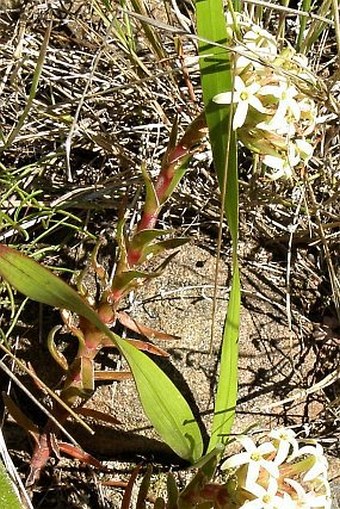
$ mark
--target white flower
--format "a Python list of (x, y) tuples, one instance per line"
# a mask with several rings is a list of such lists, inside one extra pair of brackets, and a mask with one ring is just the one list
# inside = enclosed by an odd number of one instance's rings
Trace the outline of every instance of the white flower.
[(276, 156), (266, 155), (263, 159), (263, 163), (269, 167), (278, 171), (270, 175), (270, 179), (276, 180), (281, 177), (288, 178), (292, 176), (292, 168), (297, 165), (300, 161), (300, 157), (297, 152), (296, 147), (293, 143), (290, 143), (287, 156), (278, 157)]
[(239, 44), (232, 49), (236, 52), (235, 63), (235, 67), (237, 72), (241, 74), (247, 67), (251, 66), (256, 70), (259, 75), (264, 68), (263, 62), (272, 62), (276, 57), (276, 47), (274, 52), (271, 47), (264, 47), (260, 46), (255, 43), (251, 42), (247, 42), (246, 44)]
[(288, 484), (296, 491), (298, 505), (294, 506), (303, 509), (303, 508), (308, 509), (314, 508), (331, 509), (331, 498), (329, 494), (318, 494), (314, 492), (309, 492), (307, 493), (300, 483), (295, 480), (286, 478), (285, 481)]
[(257, 482), (261, 467), (265, 469), (272, 477), (277, 478), (279, 477), (279, 470), (276, 464), (264, 458), (276, 450), (273, 444), (269, 442), (266, 442), (258, 446), (248, 437), (243, 436), (238, 439), (246, 450), (246, 452), (242, 452), (231, 457), (220, 466), (222, 470), (230, 469), (248, 464), (247, 476), (245, 486), (246, 489), (250, 488)]
[(283, 497), (277, 496), (278, 484), (277, 482), (272, 476), (269, 480), (267, 489), (257, 484), (252, 486), (251, 490), (248, 490), (251, 494), (256, 496), (257, 498), (253, 500), (245, 502), (241, 507), (245, 509), (296, 509), (296, 506), (290, 496), (286, 492)]
[[(316, 83), (316, 79), (314, 75), (310, 70), (308, 66), (308, 58), (304, 55), (300, 54), (296, 54), (292, 56), (292, 62), (298, 65), (298, 72), (296, 73), (299, 78), (311, 84), (315, 85)], [(294, 73), (294, 68), (293, 71)]]
[(296, 435), (294, 431), (290, 429), (286, 428), (280, 428), (278, 429), (274, 429), (270, 432), (269, 436), (274, 439), (274, 444), (278, 443), (276, 457), (275, 455), (274, 463), (278, 465), (282, 464), (287, 458), (291, 447), (293, 450), (293, 454), (297, 452), (299, 447), (296, 439)]
[(303, 456), (313, 456), (313, 464), (303, 477), (304, 482), (312, 481), (313, 479), (317, 478), (321, 475), (327, 477), (328, 463), (326, 458), (323, 453), (323, 449), (320, 444), (316, 443), (315, 445), (308, 445), (304, 446), (295, 453), (290, 459), (290, 461), (294, 460), (298, 457)]
[(277, 55), (277, 44), (275, 39), (269, 32), (262, 28), (258, 25), (252, 25), (251, 29), (244, 35), (244, 42), (248, 48), (254, 52), (254, 54), (266, 61), (274, 61)]
[(270, 95), (279, 100), (277, 110), (269, 123), (262, 123), (257, 126), (260, 128), (264, 128), (267, 130), (276, 130), (280, 129), (283, 123), (287, 123), (285, 116), (291, 114), (296, 122), (299, 120), (301, 115), (300, 107), (295, 98), (298, 94), (297, 89), (293, 86), (289, 86), (287, 82), (281, 80), (280, 85), (268, 85), (261, 88), (258, 93), (263, 96)]
[(260, 112), (265, 113), (266, 111), (258, 97), (254, 95), (260, 90), (261, 86), (257, 82), (247, 86), (239, 76), (235, 76), (234, 85), (234, 92), (229, 91), (216, 95), (213, 99), (214, 102), (218, 104), (228, 104), (237, 103), (237, 107), (233, 119), (233, 129), (235, 130), (240, 127), (242, 127), (245, 122), (250, 104), (251, 106)]

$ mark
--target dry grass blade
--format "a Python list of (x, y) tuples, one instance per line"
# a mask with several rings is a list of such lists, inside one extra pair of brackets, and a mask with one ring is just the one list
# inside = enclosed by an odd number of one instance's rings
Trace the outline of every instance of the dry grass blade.
[(270, 10), (281, 12), (289, 14), (295, 14), (295, 15), (311, 19), (314, 19), (330, 25), (334, 25), (334, 22), (328, 18), (305, 11), (289, 7), (282, 5), (275, 4), (270, 2), (266, 2), (261, 0), (246, 0), (246, 3), (252, 5), (256, 5), (267, 8)]
[(47, 50), (52, 28), (52, 21), (51, 21), (45, 33), (40, 52), (39, 53), (35, 71), (33, 77), (32, 84), (26, 104), (24, 110), (19, 119), (17, 124), (12, 131), (6, 140), (3, 147), (0, 148), (1, 152), (8, 149), (14, 141), (18, 135), (31, 110), (32, 105), (36, 95), (39, 83), (40, 77), (42, 72)]
[[(325, 389), (326, 388), (335, 383), (339, 380), (340, 376), (340, 370), (338, 369), (328, 375), (323, 379), (319, 382), (313, 385), (307, 389), (295, 389), (293, 395), (280, 401), (273, 403), (269, 404), (266, 408), (271, 409), (287, 404), (287, 403), (296, 402), (300, 400), (306, 400), (307, 396)], [(266, 409), (262, 408), (261, 411)]]
[[(56, 400), (71, 416), (91, 434), (93, 434), (91, 427), (82, 420), (76, 412), (75, 412), (58, 397), (56, 393), (40, 380), (32, 370), (28, 368), (2, 344), (0, 344), (0, 348), (24, 371), (52, 398)], [(8, 375), (25, 393), (28, 397), (32, 399), (37, 406), (50, 418), (75, 445), (78, 445), (61, 424), (54, 417), (35, 397), (20, 381), (11, 371), (6, 365), (1, 362), (1, 367)]]

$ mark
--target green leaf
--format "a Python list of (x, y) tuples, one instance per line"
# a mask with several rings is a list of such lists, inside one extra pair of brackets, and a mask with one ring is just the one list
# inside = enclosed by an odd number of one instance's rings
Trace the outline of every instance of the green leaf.
[(153, 182), (148, 172), (145, 163), (141, 166), (142, 175), (146, 189), (146, 195), (145, 199), (144, 212), (151, 214), (156, 214), (160, 204), (155, 189)]
[(187, 156), (183, 156), (181, 159), (182, 163), (177, 167), (175, 169), (173, 177), (170, 184), (163, 197), (162, 198), (162, 203), (164, 203), (172, 194), (185, 174), (187, 170), (189, 161), (190, 161), (192, 154), (189, 152)]
[(238, 265), (237, 260), (233, 265), (233, 277), (227, 312), (226, 321), (224, 329), (222, 347), (220, 366), (220, 373), (215, 402), (214, 415), (211, 434), (208, 451), (212, 451), (219, 443), (227, 443), (232, 427), (235, 415), (237, 396), (238, 366), (238, 343), (240, 320), (240, 282)]
[(168, 496), (167, 505), (167, 509), (178, 509), (178, 503), (179, 493), (178, 489), (177, 482), (174, 476), (170, 471), (167, 476), (167, 498)]
[(136, 503), (136, 509), (146, 509), (147, 505), (146, 501), (147, 499), (150, 486), (152, 471), (152, 466), (148, 463), (147, 468), (147, 469), (145, 473), (141, 482)]
[(145, 257), (151, 254), (155, 255), (160, 253), (166, 250), (173, 249), (175, 249), (189, 242), (190, 240), (189, 238), (181, 237), (183, 238), (179, 237), (177, 238), (169, 239), (162, 241), (160, 241), (147, 247), (143, 250), (143, 254)]
[(209, 130), (209, 135), (213, 153), (214, 161), (220, 184), (222, 187), (227, 149), (227, 135), (229, 127), (229, 107), (218, 105), (213, 102), (213, 98), (219, 93), (231, 90), (232, 86), (232, 78), (230, 70), (230, 62), (228, 50), (220, 47), (222, 45), (227, 44), (227, 35), (222, 0), (200, 0), (196, 2), (197, 18), (197, 30), (199, 37), (212, 42), (199, 42), (199, 58), (201, 73), (201, 79), (206, 118)]
[(107, 335), (125, 357), (131, 369), (144, 411), (154, 427), (164, 441), (181, 457), (191, 462), (197, 461), (202, 454), (203, 448), (202, 437), (197, 423), (188, 404), (182, 395), (171, 381), (164, 373), (151, 359), (124, 340), (109, 330), (101, 321), (97, 315), (72, 288), (46, 268), (19, 252), (4, 245), (0, 245), (0, 275), (19, 291), (34, 300), (52, 306), (70, 310), (86, 318), (101, 331)]
[[(228, 49), (224, 49), (219, 46), (228, 43), (222, 0), (198, 0), (196, 3), (198, 36), (208, 42), (200, 42), (199, 49), (203, 95), (210, 140), (213, 152), (214, 164), (219, 182), (221, 193), (221, 197), (229, 227), (233, 245), (233, 278), (223, 337), (219, 379), (217, 387), (211, 436), (207, 452), (213, 451), (219, 444), (226, 442), (234, 420), (237, 395), (237, 380), (238, 340), (240, 317), (240, 285), (237, 253), (238, 231), (238, 180), (236, 134), (231, 130), (230, 111), (229, 106), (221, 106), (214, 103), (213, 99), (215, 95), (232, 89), (233, 79)], [(209, 477), (211, 474), (210, 462), (208, 463)]]
[(173, 230), (147, 229), (149, 230), (143, 230), (135, 234), (131, 239), (129, 247), (135, 249), (139, 249), (148, 244), (159, 237), (167, 235), (173, 232)]
[(172, 382), (160, 369), (153, 361), (140, 351), (135, 349), (131, 344), (122, 339), (117, 340), (119, 348), (127, 360), (136, 381), (137, 387), (141, 401), (148, 401), (148, 417), (164, 441), (181, 457), (193, 462), (200, 458), (203, 451), (202, 440), (198, 426), (187, 403), (181, 394), (175, 387)]
[(15, 491), (13, 483), (10, 478), (3, 463), (0, 460), (0, 495), (1, 507), (5, 508), (16, 509), (21, 509), (25, 506), (21, 502), (19, 496)]

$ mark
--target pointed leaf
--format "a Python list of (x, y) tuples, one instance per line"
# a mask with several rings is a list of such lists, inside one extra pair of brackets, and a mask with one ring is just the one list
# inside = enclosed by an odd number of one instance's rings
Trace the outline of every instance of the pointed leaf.
[(116, 313), (116, 317), (121, 324), (125, 327), (150, 339), (169, 340), (175, 340), (180, 339), (179, 336), (171, 335), (157, 330), (146, 326), (142, 324), (135, 319), (131, 317), (126, 313), (122, 311)]
[(132, 505), (131, 503), (132, 501), (132, 493), (133, 487), (136, 481), (139, 471), (141, 467), (141, 463), (134, 468), (130, 477), (127, 485), (124, 492), (123, 499), (121, 505), (121, 509), (130, 509)]
[(147, 470), (142, 480), (138, 494), (137, 500), (136, 503), (136, 509), (146, 509), (146, 500), (147, 498), (150, 485), (152, 470), (152, 466), (148, 464), (147, 469)]
[[(95, 381), (117, 381), (128, 380), (132, 378), (133, 378), (132, 373), (129, 371), (95, 371), (94, 373), (94, 377)], [(112, 341), (110, 341), (110, 345), (112, 348)]]
[(173, 152), (176, 147), (177, 140), (178, 134), (178, 115), (176, 115), (174, 122), (172, 126), (167, 147), (164, 155), (163, 160), (162, 167), (163, 167), (168, 164), (169, 164), (169, 155)]
[(152, 354), (163, 357), (169, 357), (169, 353), (159, 347), (145, 341), (138, 340), (136, 339), (132, 339), (126, 338), (126, 340), (136, 348), (139, 350), (145, 351)]
[[(50, 271), (35, 261), (19, 252), (4, 245), (0, 245), (0, 275), (15, 288), (22, 293), (33, 300), (55, 307), (62, 309), (68, 309), (91, 320), (93, 312), (76, 292), (68, 285)], [(99, 322), (98, 316), (96, 321)]]
[(160, 204), (157, 195), (153, 182), (150, 176), (147, 171), (144, 162), (141, 167), (143, 177), (146, 189), (146, 193), (144, 209), (144, 213), (151, 214), (157, 213)]
[(83, 416), (92, 418), (96, 420), (100, 420), (107, 423), (115, 425), (119, 425), (123, 424), (119, 420), (107, 413), (102, 412), (91, 408), (84, 407), (80, 407), (76, 410), (77, 414), (78, 414)]
[(168, 496), (167, 504), (167, 508), (170, 509), (177, 509), (179, 508), (178, 503), (179, 493), (177, 485), (177, 481), (171, 472), (169, 472), (167, 478), (167, 498)]
[(71, 310), (86, 318), (109, 338), (125, 357), (132, 371), (142, 405), (147, 416), (163, 440), (182, 458), (192, 462), (196, 461), (201, 457), (203, 450), (203, 441), (199, 427), (187, 402), (172, 382), (158, 366), (148, 357), (129, 343), (110, 331), (97, 315), (82, 299), (73, 289), (43, 266), (15, 250), (0, 244), (0, 275), (18, 290), (34, 300), (54, 306)]
[(47, 345), (50, 352), (50, 353), (54, 359), (61, 367), (64, 371), (67, 371), (69, 366), (67, 360), (63, 354), (59, 351), (55, 343), (54, 339), (56, 332), (62, 328), (61, 324), (57, 326), (53, 327), (49, 333), (47, 339)]
[(148, 402), (148, 416), (155, 428), (166, 443), (181, 457), (193, 462), (201, 457), (203, 450), (203, 444), (200, 432), (197, 424), (188, 404), (181, 394), (178, 390), (174, 390), (174, 386), (170, 379), (162, 372), (154, 362), (126, 341), (119, 339), (118, 343), (121, 350), (128, 362), (137, 382), (137, 388), (141, 402)]
[(160, 237), (164, 236), (173, 232), (173, 230), (172, 230), (147, 229), (149, 230), (143, 230), (135, 234), (131, 240), (129, 247), (131, 247), (134, 249), (140, 248), (151, 242), (157, 238)]
[[(240, 288), (239, 271), (237, 255), (238, 229), (238, 178), (236, 134), (231, 128), (230, 115), (230, 107), (218, 105), (213, 101), (214, 96), (225, 91), (230, 91), (233, 87), (233, 75), (230, 63), (230, 53), (226, 45), (228, 41), (224, 12), (224, 5), (222, 0), (201, 0), (196, 2), (197, 16), (197, 32), (202, 39), (199, 45), (199, 49), (203, 95), (210, 140), (212, 148), (214, 163), (221, 191), (222, 200), (229, 227), (233, 245), (233, 273), (232, 286), (223, 337), (219, 379), (217, 388), (211, 437), (208, 448), (208, 452), (215, 450), (216, 446), (227, 441), (234, 418), (237, 395), (237, 379), (238, 339), (240, 319)], [(229, 8), (239, 8), (239, 1), (229, 2)], [(210, 461), (206, 466), (211, 476)], [(225, 44), (225, 49), (220, 46)]]
[(160, 253), (166, 250), (173, 249), (175, 249), (189, 242), (191, 240), (188, 238), (183, 238), (185, 237), (181, 238), (177, 238), (164, 240), (151, 245), (143, 249), (143, 256), (144, 260), (149, 254), (155, 255)]
[(102, 463), (95, 458), (91, 455), (82, 450), (81, 448), (65, 442), (58, 442), (58, 446), (59, 450), (68, 455), (85, 463), (89, 465), (95, 466), (97, 468), (102, 469), (103, 467)]

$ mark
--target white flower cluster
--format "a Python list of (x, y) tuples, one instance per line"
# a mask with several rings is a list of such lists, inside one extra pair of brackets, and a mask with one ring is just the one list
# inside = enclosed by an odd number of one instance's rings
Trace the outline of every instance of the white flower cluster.
[(263, 163), (270, 169), (270, 176), (274, 179), (291, 176), (293, 168), (304, 165), (313, 154), (313, 147), (307, 139), (314, 131), (317, 111), (315, 102), (308, 94), (315, 83), (315, 77), (308, 67), (308, 61), (305, 56), (297, 54), (293, 48), (288, 46), (279, 52), (276, 40), (269, 32), (256, 25), (242, 15), (227, 13), (227, 29), (230, 40), (236, 41), (231, 54), (231, 63), (234, 69), (234, 90), (219, 94), (212, 99), (218, 104), (234, 104), (233, 129), (238, 130), (238, 139), (251, 150), (261, 155)]
[(274, 430), (269, 434), (270, 440), (257, 446), (249, 437), (244, 436), (239, 439), (246, 451), (231, 457), (222, 464), (221, 469), (228, 471), (228, 479), (225, 486), (228, 492), (231, 507), (246, 509), (307, 509), (312, 508), (331, 509), (331, 498), (327, 475), (328, 464), (321, 446), (314, 441), (300, 447), (294, 432), (289, 429), (283, 428)]

